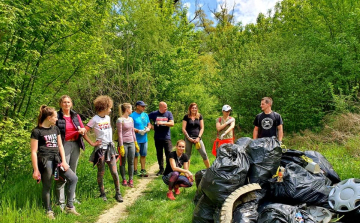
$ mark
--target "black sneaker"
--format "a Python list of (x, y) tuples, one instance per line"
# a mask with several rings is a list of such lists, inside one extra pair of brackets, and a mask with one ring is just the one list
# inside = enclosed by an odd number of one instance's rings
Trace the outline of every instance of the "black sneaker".
[(156, 176), (163, 175), (164, 171), (163, 169), (160, 169), (156, 175)]
[(135, 175), (135, 176), (139, 174), (137, 170), (134, 170), (133, 175)]
[(123, 202), (123, 199), (120, 193), (117, 193), (114, 198), (117, 199), (115, 200), (119, 202), (119, 203)]
[(99, 198), (102, 198), (104, 200), (102, 201), (107, 201), (107, 198), (105, 194), (100, 194)]

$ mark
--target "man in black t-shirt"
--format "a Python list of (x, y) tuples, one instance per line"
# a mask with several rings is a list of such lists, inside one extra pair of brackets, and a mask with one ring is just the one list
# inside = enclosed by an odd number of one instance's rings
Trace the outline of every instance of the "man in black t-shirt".
[(255, 127), (254, 126), (253, 135), (253, 139), (276, 136), (280, 142), (281, 143), (283, 136), (283, 122), (281, 116), (277, 113), (271, 110), (272, 102), (273, 102), (271, 98), (269, 97), (266, 97), (262, 98), (260, 107), (263, 112), (257, 115), (253, 123)]

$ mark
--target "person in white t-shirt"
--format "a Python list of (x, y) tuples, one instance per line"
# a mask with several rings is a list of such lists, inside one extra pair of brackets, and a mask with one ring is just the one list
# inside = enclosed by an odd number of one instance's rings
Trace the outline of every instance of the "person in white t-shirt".
[(95, 109), (97, 113), (89, 122), (86, 127), (85, 127), (87, 131), (93, 129), (96, 137), (96, 143), (90, 142), (91, 145), (94, 146), (94, 150), (91, 155), (89, 161), (94, 163), (94, 165), (97, 165), (98, 171), (97, 176), (97, 180), (100, 192), (100, 196), (105, 202), (107, 199), (104, 188), (103, 178), (105, 171), (105, 162), (107, 163), (112, 176), (114, 181), (116, 193), (114, 198), (119, 202), (123, 202), (120, 190), (119, 178), (117, 170), (116, 161), (118, 154), (114, 146), (112, 139), (112, 130), (111, 123), (109, 115), (113, 106), (113, 100), (108, 96), (98, 96), (94, 101)]

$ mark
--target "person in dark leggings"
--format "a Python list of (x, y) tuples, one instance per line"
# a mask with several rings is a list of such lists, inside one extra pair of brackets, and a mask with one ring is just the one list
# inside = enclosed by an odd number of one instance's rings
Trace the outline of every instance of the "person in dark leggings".
[(66, 213), (72, 213), (70, 214), (80, 215), (75, 209), (73, 203), (75, 190), (78, 179), (75, 173), (71, 170), (66, 162), (64, 149), (62, 144), (60, 132), (59, 128), (55, 124), (57, 120), (57, 114), (54, 108), (43, 105), (40, 108), (40, 113), (38, 117), (38, 126), (32, 130), (31, 137), (31, 155), (33, 170), (33, 178), (39, 182), (41, 181), (43, 186), (42, 193), (42, 201), (47, 213), (48, 218), (55, 219), (54, 213), (51, 207), (51, 201), (50, 192), (52, 180), (52, 176), (54, 173), (54, 179), (57, 180), (59, 175), (67, 180), (69, 184), (69, 188), (67, 192), (67, 203), (65, 209)]
[(185, 149), (185, 140), (178, 140), (176, 146), (176, 151), (174, 151), (169, 154), (169, 165), (167, 165), (162, 178), (165, 184), (167, 184), (169, 189), (167, 193), (167, 197), (172, 200), (176, 199), (173, 194), (172, 190), (174, 189), (175, 194), (179, 196), (180, 192), (179, 187), (191, 187), (193, 183), (193, 177), (192, 173), (188, 170), (189, 166), (188, 159), (187, 155), (184, 153)]
[(113, 106), (113, 100), (108, 96), (102, 96), (97, 97), (94, 101), (95, 109), (97, 113), (88, 123), (85, 127), (88, 132), (93, 129), (96, 138), (96, 142), (94, 143), (89, 140), (90, 145), (95, 147), (90, 157), (89, 161), (94, 163), (98, 167), (97, 180), (100, 192), (100, 196), (105, 202), (107, 199), (104, 188), (103, 178), (105, 171), (105, 161), (108, 165), (114, 182), (116, 194), (115, 195), (115, 199), (119, 202), (123, 202), (123, 199), (121, 195), (119, 183), (119, 178), (117, 170), (116, 161), (118, 154), (114, 146), (112, 139), (112, 132), (111, 121), (109, 115)]

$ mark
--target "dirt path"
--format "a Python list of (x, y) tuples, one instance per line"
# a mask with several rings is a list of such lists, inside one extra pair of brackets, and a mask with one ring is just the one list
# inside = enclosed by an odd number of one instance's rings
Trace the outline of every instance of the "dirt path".
[(158, 170), (158, 163), (154, 163), (148, 170), (149, 177), (138, 178), (140, 179), (136, 185), (135, 183), (135, 187), (127, 190), (125, 196), (123, 197), (124, 201), (125, 202), (115, 204), (113, 207), (107, 210), (101, 215), (100, 215), (98, 220), (97, 223), (111, 223), (120, 222), (120, 221), (128, 216), (128, 212), (126, 211), (126, 207), (129, 206), (133, 205), (136, 200), (141, 196), (143, 191), (147, 188), (147, 186), (151, 181), (157, 177), (155, 172)]

